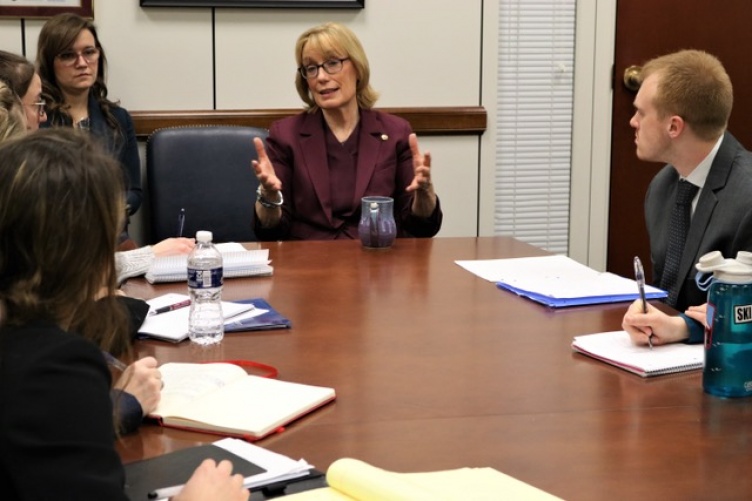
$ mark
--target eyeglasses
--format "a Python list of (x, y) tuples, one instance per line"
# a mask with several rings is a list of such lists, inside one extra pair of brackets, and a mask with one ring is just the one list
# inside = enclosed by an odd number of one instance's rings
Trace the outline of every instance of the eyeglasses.
[(36, 108), (37, 113), (40, 117), (45, 115), (46, 113), (46, 103), (43, 99), (38, 102), (33, 103), (25, 105), (32, 108)]
[(92, 64), (98, 61), (101, 52), (99, 48), (95, 47), (88, 47), (80, 51), (73, 51), (71, 50), (62, 52), (55, 57), (65, 66), (73, 66), (78, 61), (80, 57), (83, 57), (87, 64)]
[(316, 78), (319, 72), (319, 68), (323, 68), (327, 74), (335, 74), (341, 71), (343, 66), (343, 62), (348, 60), (351, 58), (344, 58), (340, 59), (330, 59), (321, 64), (314, 64), (302, 66), (298, 69), (303, 78)]

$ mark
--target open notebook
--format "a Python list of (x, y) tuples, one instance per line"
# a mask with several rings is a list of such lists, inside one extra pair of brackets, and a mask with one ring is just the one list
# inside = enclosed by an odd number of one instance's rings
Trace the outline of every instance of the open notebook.
[(702, 344), (691, 345), (682, 343), (677, 343), (659, 346), (654, 346), (652, 350), (646, 346), (636, 346), (631, 340), (627, 332), (623, 331), (613, 331), (574, 337), (572, 344), (573, 350), (612, 365), (644, 377), (648, 377), (700, 369), (704, 366), (704, 348)]
[(335, 399), (336, 395), (333, 388), (291, 382), (250, 375), (240, 366), (230, 363), (169, 363), (159, 366), (164, 384), (158, 406), (149, 416), (158, 420), (163, 426), (195, 431), (241, 437), (247, 440), (257, 440), (277, 431), (281, 431), (284, 426)]

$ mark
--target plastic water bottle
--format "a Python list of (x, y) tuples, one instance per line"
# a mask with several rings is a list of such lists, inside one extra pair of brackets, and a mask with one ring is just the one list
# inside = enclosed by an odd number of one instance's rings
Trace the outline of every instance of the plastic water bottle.
[(187, 260), (188, 286), (191, 302), (189, 316), (189, 339), (201, 345), (209, 345), (221, 342), (224, 334), (224, 326), (221, 302), (221, 294), (223, 282), (223, 266), (222, 255), (212, 243), (213, 234), (209, 231), (198, 231), (196, 235), (196, 245)]

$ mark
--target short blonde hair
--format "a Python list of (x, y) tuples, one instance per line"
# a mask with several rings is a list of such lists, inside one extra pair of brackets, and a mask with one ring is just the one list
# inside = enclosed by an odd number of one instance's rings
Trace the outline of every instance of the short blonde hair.
[[(373, 107), (378, 98), (378, 93), (370, 86), (370, 69), (368, 60), (362, 45), (355, 34), (347, 27), (338, 23), (329, 22), (312, 28), (303, 33), (297, 40), (295, 48), (296, 61), (298, 68), (302, 67), (302, 53), (307, 44), (323, 53), (326, 59), (333, 58), (348, 58), (357, 71), (357, 77), (356, 96), (359, 107), (369, 109)], [(307, 81), (298, 70), (295, 82), (298, 93), (307, 106), (309, 112), (315, 112), (318, 108), (310, 92)]]
[(726, 129), (733, 104), (733, 90), (730, 78), (718, 58), (706, 52), (697, 50), (683, 50), (658, 57), (647, 62), (642, 69), (642, 80), (655, 73), (659, 78), (656, 95), (653, 103), (661, 117), (676, 115), (681, 116), (699, 138), (706, 140), (717, 139)]

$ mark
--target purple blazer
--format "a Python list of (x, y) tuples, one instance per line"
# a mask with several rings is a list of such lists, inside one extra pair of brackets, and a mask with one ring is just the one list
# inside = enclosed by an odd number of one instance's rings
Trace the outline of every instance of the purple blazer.
[(284, 199), (280, 224), (273, 228), (264, 229), (254, 216), (254, 230), (259, 240), (324, 240), (342, 238), (357, 238), (362, 196), (389, 196), (395, 199), (394, 212), (399, 237), (432, 237), (441, 229), (442, 213), (438, 203), (432, 215), (425, 219), (411, 215), (413, 194), (404, 191), (414, 177), (412, 158), (408, 142), (411, 127), (406, 120), (380, 111), (361, 109), (357, 167), (353, 200), (353, 216), (341, 221), (332, 217), (331, 182), (327, 157), (324, 120), (321, 110), (311, 113), (304, 113), (272, 123), (266, 143), (267, 153), (281, 182)]

